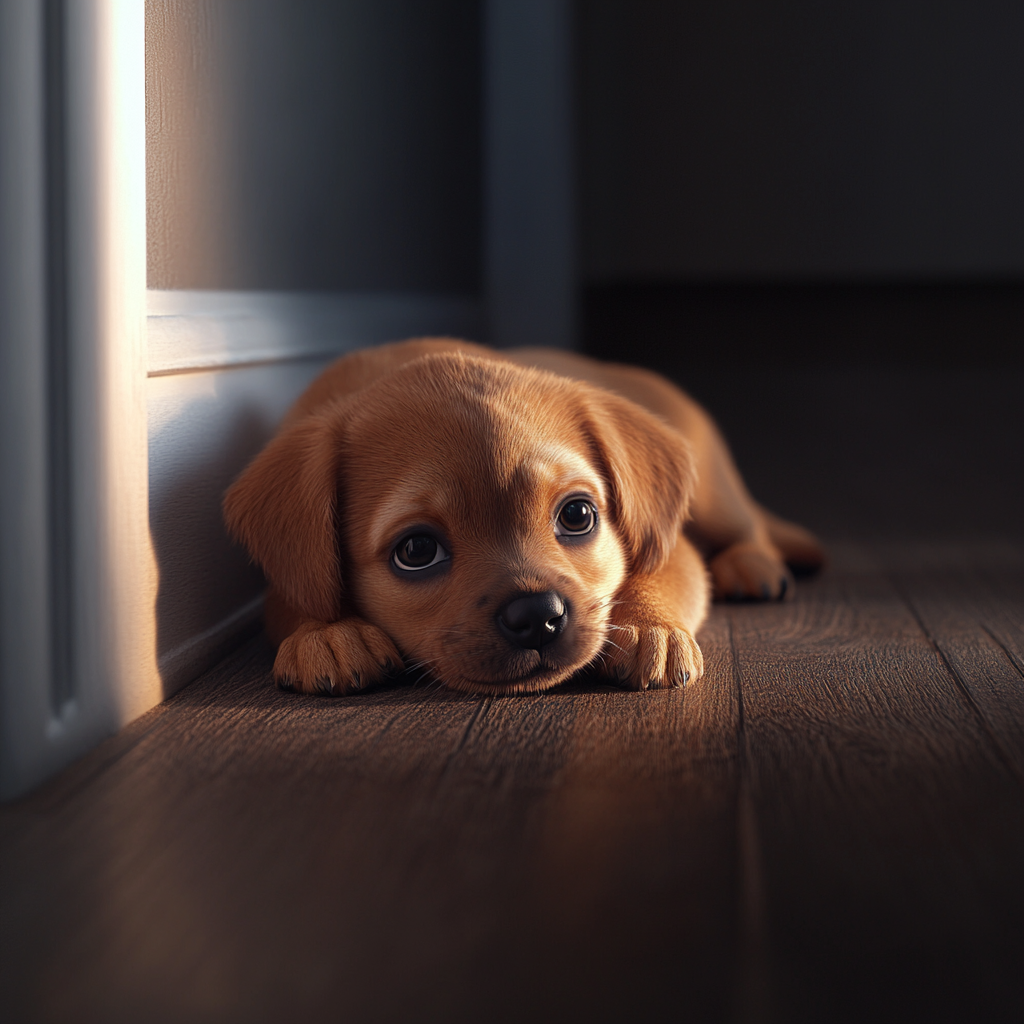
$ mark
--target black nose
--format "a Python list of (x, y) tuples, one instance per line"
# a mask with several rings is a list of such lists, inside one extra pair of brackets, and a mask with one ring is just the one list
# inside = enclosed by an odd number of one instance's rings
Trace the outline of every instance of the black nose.
[(497, 614), (497, 623), (500, 631), (511, 642), (525, 649), (538, 649), (556, 639), (566, 626), (568, 613), (565, 603), (556, 592), (547, 592), (522, 594), (510, 600)]

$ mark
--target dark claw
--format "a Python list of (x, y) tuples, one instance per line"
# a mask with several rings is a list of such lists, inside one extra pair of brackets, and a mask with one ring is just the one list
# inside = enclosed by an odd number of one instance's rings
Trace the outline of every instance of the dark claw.
[(786, 595), (788, 588), (788, 579), (784, 577), (780, 579), (780, 589), (778, 599), (780, 601), (784, 599)]
[(682, 684), (684, 687), (688, 684), (690, 677), (689, 671), (684, 671), (682, 677)]

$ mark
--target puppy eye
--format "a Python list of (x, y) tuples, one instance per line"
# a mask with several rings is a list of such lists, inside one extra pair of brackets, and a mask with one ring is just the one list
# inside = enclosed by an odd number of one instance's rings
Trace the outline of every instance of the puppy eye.
[(426, 534), (413, 534), (400, 541), (393, 552), (392, 561), (397, 568), (404, 571), (416, 571), (429, 568), (450, 558), (448, 553), (434, 537)]
[(578, 536), (589, 534), (596, 527), (597, 517), (596, 510), (591, 502), (585, 499), (575, 498), (565, 503), (560, 510), (557, 519), (556, 531), (561, 535)]

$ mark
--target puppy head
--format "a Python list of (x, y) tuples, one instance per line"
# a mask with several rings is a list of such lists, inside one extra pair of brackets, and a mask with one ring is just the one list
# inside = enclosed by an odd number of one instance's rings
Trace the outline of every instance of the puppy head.
[(272, 442), (229, 491), (224, 507), (229, 525), (288, 601), (305, 616), (327, 621), (338, 617), (343, 601), (390, 635), (410, 660), (453, 689), (499, 692), (543, 690), (565, 679), (597, 657), (604, 643), (612, 601), (630, 572), (651, 572), (662, 564), (679, 537), (694, 480), (691, 456), (682, 437), (636, 405), (592, 386), (508, 363), (448, 353), (420, 359), (295, 424)]

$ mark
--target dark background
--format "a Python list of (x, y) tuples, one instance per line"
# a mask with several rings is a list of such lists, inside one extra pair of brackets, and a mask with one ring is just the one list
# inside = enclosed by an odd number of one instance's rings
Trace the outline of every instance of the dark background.
[(754, 493), (767, 503), (833, 537), (1019, 534), (1024, 524), (1022, 384), (1024, 373), (1024, 63), (1019, 58), (1024, 8), (1008, 3), (867, 2), (854, 5), (729, 1), (714, 5), (601, 0), (578, 7), (583, 335), (587, 349), (606, 358), (628, 358), (667, 372), (705, 402), (722, 424)]
[[(604, 358), (644, 363), (668, 374), (706, 403), (719, 419), (758, 498), (830, 535), (1019, 534), (1024, 520), (1021, 466), (1024, 300), (1024, 6), (996, 0), (968, 4), (895, 0), (848, 5), (740, 0), (703, 4), (642, 0), (586, 0), (574, 6), (580, 347)], [(481, 4), (472, 0), (252, 0), (244, 4), (150, 0), (147, 12), (151, 137), (149, 181), (150, 287), (241, 289), (436, 290), (479, 294), (482, 286)], [(167, 103), (167, 82), (181, 82), (187, 102)]]

